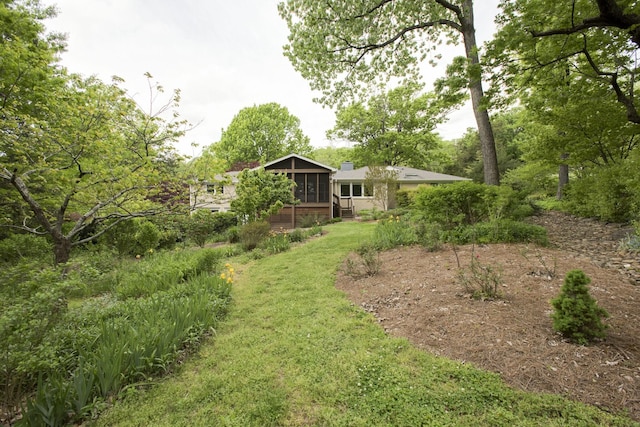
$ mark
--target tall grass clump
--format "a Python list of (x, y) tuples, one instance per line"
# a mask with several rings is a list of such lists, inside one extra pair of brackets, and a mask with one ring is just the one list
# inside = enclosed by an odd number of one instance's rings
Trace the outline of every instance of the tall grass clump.
[[(0, 270), (0, 411), (0, 424), (11, 423), (22, 413), (22, 425), (59, 425), (80, 420), (98, 410), (130, 384), (147, 383), (168, 370), (187, 353), (196, 347), (226, 313), (234, 271), (228, 264), (220, 275), (222, 251), (213, 249), (158, 254), (151, 254), (139, 260), (122, 262), (116, 271), (104, 272), (87, 257), (73, 264), (45, 268), (38, 262), (21, 261)], [(82, 279), (99, 281), (105, 293), (68, 305), (68, 295), (77, 295), (80, 286), (90, 290), (95, 284), (83, 284)]]
[(374, 231), (373, 240), (373, 244), (377, 249), (382, 250), (390, 249), (395, 247), (411, 245), (417, 243), (417, 238), (415, 230), (412, 224), (403, 217), (397, 216), (389, 216), (385, 219), (380, 219)]
[(118, 297), (124, 299), (148, 296), (160, 291), (165, 291), (176, 285), (187, 281), (201, 274), (215, 271), (218, 267), (223, 254), (222, 249), (203, 249), (196, 251), (187, 251), (159, 253), (144, 258), (118, 270), (110, 279), (114, 282), (114, 288)]
[(38, 373), (38, 381), (35, 394), (28, 400), (24, 410), (23, 425), (62, 425), (69, 422), (77, 422), (127, 387), (152, 383), (154, 379), (165, 374), (186, 353), (193, 351), (226, 314), (233, 280), (233, 269), (228, 265), (226, 272), (219, 275), (200, 275), (193, 277), (183, 285), (143, 298), (89, 305), (70, 312), (58, 325), (51, 335), (50, 341), (60, 369), (49, 369)]

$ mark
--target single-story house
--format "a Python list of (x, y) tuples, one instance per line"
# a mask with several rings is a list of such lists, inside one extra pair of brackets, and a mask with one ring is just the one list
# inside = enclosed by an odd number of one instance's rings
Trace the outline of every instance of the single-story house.
[(222, 175), (216, 175), (214, 182), (203, 182), (190, 185), (190, 207), (192, 211), (200, 209), (206, 209), (215, 212), (228, 212), (231, 208), (231, 202), (235, 197), (235, 187), (238, 181), (238, 175), (241, 171), (229, 171)]
[[(268, 219), (274, 227), (295, 228), (305, 216), (312, 216), (321, 219), (329, 219), (339, 217), (354, 217), (359, 210), (366, 209), (380, 208), (380, 197), (374, 197), (373, 192), (378, 191), (375, 186), (370, 188), (364, 184), (371, 168), (367, 167), (355, 169), (352, 162), (344, 162), (339, 170), (296, 154), (291, 154), (262, 165), (263, 169), (285, 174), (296, 183), (293, 191), (299, 203), (295, 205), (287, 205), (277, 214)], [(234, 197), (239, 171), (232, 171), (226, 173), (213, 183), (205, 183), (191, 187), (190, 196), (192, 210), (199, 209), (208, 209), (214, 212), (229, 211)], [(398, 188), (414, 188), (422, 184), (430, 185), (450, 183), (469, 179), (412, 168), (395, 166), (385, 168), (394, 173), (394, 180)], [(387, 192), (392, 196), (382, 204), (387, 209), (395, 208), (394, 192)]]
[[(354, 216), (359, 210), (376, 208), (391, 209), (396, 207), (393, 191), (386, 191), (382, 197), (374, 197), (374, 192), (379, 191), (376, 187), (370, 188), (364, 184), (371, 170), (369, 166), (355, 169), (352, 162), (344, 162), (333, 178), (333, 192), (339, 196), (342, 216)], [(402, 166), (386, 166), (386, 171), (392, 172), (397, 189), (414, 189), (421, 185), (437, 185), (470, 180), (466, 178)]]

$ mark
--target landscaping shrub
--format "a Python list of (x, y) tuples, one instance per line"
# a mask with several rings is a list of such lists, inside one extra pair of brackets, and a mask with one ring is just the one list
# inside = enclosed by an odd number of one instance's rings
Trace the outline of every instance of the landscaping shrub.
[(591, 280), (580, 270), (571, 270), (566, 276), (560, 294), (550, 302), (555, 310), (552, 314), (553, 324), (553, 329), (577, 344), (585, 345), (597, 339), (604, 338), (607, 325), (603, 324), (601, 319), (608, 316), (606, 310), (598, 306), (596, 300), (589, 294), (588, 285)]
[(33, 264), (26, 263), (4, 269), (0, 278), (0, 416), (15, 414), (25, 395), (33, 391), (40, 372), (49, 373), (59, 369), (59, 360), (55, 356), (55, 348), (50, 344), (49, 334), (65, 315), (67, 308), (64, 285), (60, 281), (60, 272), (52, 268), (42, 270), (38, 269), (32, 270)]
[(427, 187), (419, 187), (416, 191), (414, 199), (414, 206), (425, 221), (440, 224), (447, 229), (451, 229), (461, 225), (469, 225), (488, 220), (503, 218), (518, 219), (527, 212), (522, 206), (523, 200), (518, 197), (517, 193), (508, 187), (491, 186), (467, 181), (446, 185)]
[(144, 220), (138, 222), (136, 232), (134, 236), (131, 249), (134, 254), (144, 254), (150, 251), (153, 252), (159, 245), (161, 234), (157, 226), (148, 220)]
[(157, 226), (148, 220), (143, 218), (136, 218), (123, 221), (110, 229), (103, 235), (99, 241), (114, 249), (121, 255), (142, 255), (151, 249), (155, 250), (158, 246), (160, 241), (160, 231)]
[(444, 237), (442, 228), (439, 224), (433, 223), (429, 223), (422, 221), (418, 221), (415, 226), (416, 242), (430, 251), (435, 251), (439, 250), (444, 242), (443, 237)]
[(381, 263), (379, 259), (379, 252), (377, 247), (370, 242), (365, 242), (358, 247), (354, 252), (359, 256), (355, 260), (351, 257), (346, 259), (345, 274), (346, 274), (354, 278), (358, 278), (364, 276), (371, 276), (375, 275), (379, 272)]
[(160, 238), (158, 246), (158, 249), (173, 249), (177, 243), (185, 241), (186, 235), (186, 224), (189, 219), (189, 215), (185, 214), (174, 214), (172, 215), (162, 215), (154, 217), (150, 219), (158, 228), (160, 231)]
[(187, 238), (191, 240), (199, 246), (203, 247), (208, 239), (214, 234), (217, 223), (213, 213), (209, 210), (201, 209), (202, 210), (197, 210), (191, 214), (189, 218), (186, 222), (186, 232)]
[(305, 240), (307, 236), (306, 237), (305, 233), (306, 232), (301, 229), (297, 228), (293, 230), (288, 234), (289, 240), (292, 243), (301, 242)]
[(396, 191), (395, 196), (396, 200), (396, 204), (398, 208), (409, 208), (413, 202), (413, 198), (417, 190), (411, 189), (400, 189)]
[(255, 249), (260, 243), (262, 241), (268, 237), (271, 230), (269, 222), (264, 221), (253, 221), (241, 226), (239, 233), (240, 245), (247, 251)]
[(238, 226), (232, 226), (227, 229), (225, 234), (227, 242), (232, 243), (238, 243), (240, 240), (240, 227)]
[(463, 243), (480, 243), (484, 244), (493, 243), (534, 243), (545, 246), (548, 245), (547, 233), (545, 228), (537, 225), (506, 219), (501, 219), (475, 224), (470, 227), (465, 236), (470, 239)]
[(499, 287), (502, 285), (502, 278), (500, 268), (494, 266), (490, 264), (481, 262), (479, 256), (472, 251), (471, 256), (471, 261), (468, 268), (459, 270), (458, 279), (466, 292), (474, 299), (487, 300), (499, 299), (503, 297)]

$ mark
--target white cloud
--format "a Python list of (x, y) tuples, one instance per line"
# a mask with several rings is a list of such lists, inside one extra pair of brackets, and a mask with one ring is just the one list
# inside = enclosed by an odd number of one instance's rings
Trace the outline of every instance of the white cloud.
[[(307, 83), (293, 68), (281, 51), (287, 40), (288, 29), (276, 10), (279, 0), (206, 1), (202, 0), (184, 0), (179, 2), (167, 0), (52, 0), (59, 8), (59, 16), (46, 24), (50, 29), (68, 34), (68, 51), (62, 55), (62, 62), (71, 72), (97, 76), (107, 82), (114, 75), (125, 78), (127, 90), (141, 103), (148, 103), (148, 89), (144, 73), (148, 72), (167, 90), (180, 89), (182, 96), (180, 111), (183, 118), (200, 125), (188, 134), (177, 148), (190, 156), (200, 152), (189, 147), (192, 142), (204, 146), (219, 140), (221, 129), (227, 127), (234, 116), (243, 108), (268, 102), (276, 102), (288, 108), (290, 113), (300, 118), (303, 131), (310, 137), (313, 146), (329, 146), (324, 133), (334, 125), (334, 112), (311, 102), (314, 96)], [(473, 115), (468, 108), (453, 115), (451, 122), (438, 129), (445, 138), (457, 138), (470, 126), (474, 126)], [(484, 0), (477, 13), (479, 41), (485, 40), (484, 29), (492, 21), (497, 0)], [(448, 46), (449, 53), (462, 54), (462, 47)]]

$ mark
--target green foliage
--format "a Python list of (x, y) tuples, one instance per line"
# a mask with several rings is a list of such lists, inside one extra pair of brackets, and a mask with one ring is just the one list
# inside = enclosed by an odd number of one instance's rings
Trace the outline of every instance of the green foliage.
[[(100, 410), (104, 399), (110, 399), (127, 385), (149, 382), (168, 371), (175, 362), (197, 346), (226, 312), (234, 270), (228, 265), (223, 277), (216, 274), (222, 254), (221, 250), (199, 250), (158, 254), (121, 264), (116, 271), (107, 271), (116, 264), (103, 261), (99, 255), (81, 257), (62, 271), (53, 268), (39, 269), (36, 264), (23, 262), (4, 268), (0, 275), (0, 366), (0, 414), (11, 419), (22, 404), (25, 425), (60, 425), (79, 420)], [(120, 299), (111, 293), (85, 300), (79, 305), (68, 306), (67, 295), (84, 280), (87, 288), (98, 286), (91, 282), (102, 282), (104, 289), (117, 288)]]
[(506, 185), (511, 187), (517, 192), (530, 199), (535, 200), (543, 199), (549, 197), (555, 197), (557, 189), (558, 173), (558, 167), (540, 162), (527, 162), (526, 164), (510, 170), (505, 173), (502, 179), (502, 185)]
[(431, 151), (438, 147), (438, 141), (433, 132), (436, 126), (444, 121), (446, 115), (455, 104), (461, 100), (457, 98), (448, 98), (450, 103), (439, 99), (433, 93), (421, 94), (421, 85), (414, 83), (408, 83), (384, 94), (370, 97), (366, 105), (362, 103), (355, 103), (339, 109), (336, 114), (336, 125), (328, 134), (330, 138), (355, 142), (356, 146), (353, 150), (353, 160), (360, 164), (369, 165), (400, 165), (423, 168), (430, 162)]
[(604, 221), (615, 222), (626, 222), (640, 217), (640, 171), (637, 167), (640, 162), (629, 160), (622, 163), (600, 168), (591, 168), (569, 183), (565, 192), (565, 207), (572, 213), (579, 216), (594, 217)]
[(444, 236), (442, 228), (438, 223), (428, 223), (420, 220), (415, 226), (416, 242), (430, 251), (435, 251), (439, 250), (444, 242)]
[(374, 206), (372, 209), (363, 209), (358, 211), (358, 215), (360, 216), (362, 220), (369, 221), (374, 221), (389, 217), (389, 213), (379, 209)]
[(155, 224), (146, 219), (135, 218), (130, 220), (120, 222), (105, 233), (102, 241), (108, 245), (115, 248), (119, 255), (143, 255), (156, 249), (159, 245), (161, 237), (161, 232)]
[(161, 237), (160, 232), (157, 226), (148, 220), (142, 220), (138, 226), (134, 238), (134, 252), (138, 254), (143, 254), (154, 251), (158, 247)]
[(208, 210), (200, 209), (192, 213), (186, 223), (186, 233), (187, 237), (201, 247), (204, 247), (205, 243), (215, 231), (216, 227), (216, 221), (214, 217), (215, 214)]
[(262, 168), (255, 170), (244, 169), (238, 176), (238, 183), (236, 186), (236, 197), (231, 203), (232, 208), (238, 213), (239, 217), (250, 221), (263, 220), (280, 211), (285, 204), (295, 204), (296, 200), (292, 190), (295, 183), (284, 174), (268, 172)]
[(217, 158), (224, 159), (229, 166), (237, 162), (260, 161), (268, 162), (293, 153), (304, 155), (309, 154), (312, 150), (308, 137), (304, 135), (300, 126), (300, 120), (289, 112), (287, 108), (276, 103), (267, 103), (242, 109), (232, 120), (227, 129), (223, 130), (220, 141), (209, 147)]
[(290, 231), (288, 235), (290, 243), (294, 243), (301, 242), (305, 240), (307, 236), (305, 235), (305, 231), (299, 228)]
[(152, 382), (153, 378), (165, 374), (178, 359), (199, 346), (202, 340), (225, 314), (228, 307), (233, 274), (228, 278), (206, 275), (195, 276), (183, 286), (157, 293), (149, 298), (133, 300), (105, 305), (91, 304), (72, 313), (63, 321), (64, 329), (58, 332), (57, 350), (67, 354), (65, 359), (72, 374), (68, 377), (54, 372), (46, 381), (40, 381), (35, 396), (27, 402), (25, 421), (28, 425), (41, 425), (49, 419), (58, 420), (54, 425), (61, 425), (69, 421), (71, 415), (81, 419), (92, 406), (92, 400), (108, 398), (119, 393), (125, 386)]
[(15, 233), (4, 239), (0, 240), (0, 261), (8, 264), (12, 264), (24, 259), (28, 259), (51, 260), (51, 244), (46, 238), (40, 237), (30, 234), (23, 234)]
[(599, 339), (604, 338), (607, 325), (603, 324), (601, 319), (608, 316), (606, 310), (598, 306), (596, 300), (589, 294), (588, 285), (591, 280), (580, 270), (571, 270), (566, 276), (560, 294), (551, 301), (554, 311), (551, 316), (553, 320), (553, 329), (577, 344), (585, 345)]
[(417, 238), (415, 230), (412, 223), (399, 216), (390, 216), (385, 219), (380, 219), (374, 231), (372, 243), (377, 249), (382, 250), (390, 249), (395, 247), (412, 245), (417, 242)]
[(186, 233), (186, 224), (190, 217), (186, 214), (160, 215), (150, 218), (151, 221), (157, 226), (160, 231), (160, 238), (157, 249), (171, 249), (175, 248), (176, 244), (184, 241)]
[(40, 371), (48, 373), (60, 368), (58, 359), (55, 354), (55, 347), (51, 345), (49, 337), (52, 331), (65, 315), (67, 308), (64, 285), (60, 279), (60, 272), (50, 268), (43, 270), (33, 269), (34, 265), (25, 263), (3, 269), (0, 279), (0, 346), (0, 413), (12, 414), (21, 405), (23, 397), (34, 389)]
[(414, 206), (426, 221), (441, 224), (444, 228), (449, 229), (462, 225), (469, 225), (495, 218), (516, 218), (524, 213), (521, 209), (522, 201), (515, 192), (508, 187), (491, 186), (466, 181), (446, 185), (426, 187), (418, 187), (414, 199)]
[(346, 274), (347, 274), (355, 278), (362, 276), (367, 276), (367, 277), (376, 275), (380, 271), (381, 263), (379, 259), (379, 249), (373, 244), (369, 242), (365, 242), (356, 248), (355, 252), (358, 256), (359, 263), (350, 258), (347, 259), (346, 270)]
[(324, 222), (324, 219), (316, 213), (315, 214), (311, 214), (305, 215), (301, 217), (299, 222), (299, 226), (303, 228), (309, 228), (315, 225), (319, 225), (322, 222)]
[[(12, 143), (11, 151), (0, 146), (0, 151), (7, 153), (0, 162), (0, 177), (11, 191), (9, 197), (33, 215), (34, 220), (24, 225), (33, 230), (37, 226), (51, 238), (55, 246), (56, 262), (63, 263), (68, 260), (71, 248), (95, 239), (98, 233), (124, 219), (149, 216), (173, 208), (172, 198), (179, 193), (172, 190), (172, 180), (176, 180), (175, 166), (177, 155), (172, 152), (171, 143), (183, 133), (177, 128), (185, 123), (178, 121), (166, 122), (153, 112), (142, 112), (116, 83), (107, 85), (94, 78), (83, 79), (77, 76), (65, 76), (63, 68), (57, 68), (62, 72), (56, 85), (46, 97), (52, 104), (43, 109), (44, 116), (25, 119), (29, 123), (36, 119), (43, 135), (24, 135)], [(168, 112), (176, 106), (179, 95), (175, 93), (163, 109)], [(160, 87), (150, 83), (151, 92), (161, 91)], [(33, 144), (33, 138), (37, 138), (38, 144)], [(36, 177), (32, 171), (39, 171)]]
[(544, 227), (508, 219), (499, 219), (472, 225), (466, 229), (465, 235), (468, 239), (461, 239), (455, 242), (459, 244), (470, 243), (478, 243), (482, 244), (497, 243), (534, 243), (544, 246), (548, 245), (547, 231)]
[(398, 208), (408, 208), (412, 205), (414, 196), (416, 191), (415, 189), (398, 189), (395, 194), (396, 200), (396, 204)]
[(338, 169), (340, 168), (343, 162), (349, 161), (353, 161), (353, 148), (347, 147), (340, 147), (326, 146), (328, 147), (315, 148), (308, 156), (308, 158), (312, 159), (322, 164)]
[(121, 299), (136, 298), (148, 296), (160, 291), (165, 291), (190, 280), (202, 274), (211, 273), (218, 268), (222, 253), (220, 249), (202, 249), (191, 253), (186, 251), (174, 253), (158, 253), (129, 265), (129, 267), (119, 269), (111, 279), (114, 283), (113, 290)]
[(233, 226), (229, 228), (228, 228), (225, 234), (226, 238), (229, 243), (238, 243), (240, 240), (240, 227), (238, 226)]
[(258, 247), (262, 241), (268, 237), (271, 231), (270, 224), (265, 221), (253, 221), (241, 226), (239, 233), (239, 241), (244, 250), (250, 251)]
[[(499, 171), (502, 179), (508, 173), (522, 164), (522, 154), (521, 141), (530, 129), (530, 120), (528, 112), (521, 109), (514, 109), (492, 116), (492, 126), (494, 134)], [(467, 129), (464, 135), (453, 143), (451, 156), (453, 162), (444, 168), (444, 173), (471, 178), (475, 182), (483, 182), (484, 166), (480, 139), (477, 129)]]
[(258, 247), (265, 250), (268, 254), (275, 254), (279, 253), (284, 252), (290, 249), (290, 244), (291, 242), (289, 233), (285, 231), (278, 232), (270, 231), (269, 235), (263, 240), (259, 242)]

